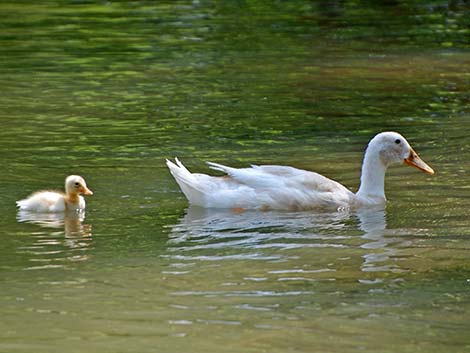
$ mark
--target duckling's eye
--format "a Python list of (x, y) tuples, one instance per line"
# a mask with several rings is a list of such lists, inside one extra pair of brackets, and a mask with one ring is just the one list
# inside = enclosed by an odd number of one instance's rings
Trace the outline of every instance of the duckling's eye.
[(400, 139), (396, 139), (395, 142), (396, 144), (400, 144), (401, 142), (401, 140)]
[(75, 182), (75, 186), (78, 187), (80, 185), (79, 182)]

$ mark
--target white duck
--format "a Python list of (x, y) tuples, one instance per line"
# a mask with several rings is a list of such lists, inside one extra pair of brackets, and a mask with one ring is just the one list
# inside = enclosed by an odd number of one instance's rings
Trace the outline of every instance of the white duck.
[(366, 150), (363, 162), (360, 187), (357, 193), (352, 192), (341, 184), (316, 173), (285, 166), (266, 165), (262, 166), (253, 165), (249, 168), (233, 168), (208, 161), (209, 166), (213, 169), (225, 172), (228, 176), (216, 177), (203, 174), (190, 173), (179, 160), (175, 158), (176, 164), (167, 159), (167, 165), (179, 186), (191, 204), (208, 208), (230, 208), (235, 210), (254, 209), (266, 210), (271, 209), (286, 210), (330, 209), (358, 208), (385, 204), (384, 183), (386, 169), (391, 165), (397, 163), (404, 163), (415, 167), (429, 174), (434, 174), (434, 170), (422, 161), (403, 136), (395, 132), (384, 132), (378, 134), (370, 141)]
[(87, 186), (85, 181), (81, 176), (71, 175), (66, 178), (65, 185), (65, 193), (53, 191), (40, 191), (32, 194), (27, 198), (16, 202), (16, 203), (20, 210), (43, 213), (52, 212), (50, 213), (62, 212), (72, 210), (76, 210), (80, 211), (85, 209), (85, 199), (79, 194), (92, 195), (93, 193)]

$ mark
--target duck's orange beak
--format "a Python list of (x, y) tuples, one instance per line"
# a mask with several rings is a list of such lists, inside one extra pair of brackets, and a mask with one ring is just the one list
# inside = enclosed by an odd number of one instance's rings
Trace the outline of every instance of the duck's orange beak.
[(80, 192), (84, 195), (93, 195), (93, 192), (85, 186), (82, 185), (81, 189), (80, 187)]
[(415, 167), (425, 172), (430, 174), (434, 174), (434, 170), (422, 160), (412, 148), (411, 148), (409, 156), (404, 160), (404, 163), (411, 166)]

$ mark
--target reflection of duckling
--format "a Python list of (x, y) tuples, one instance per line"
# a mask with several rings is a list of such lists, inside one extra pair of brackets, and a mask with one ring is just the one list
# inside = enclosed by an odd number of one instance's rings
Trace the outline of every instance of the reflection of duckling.
[(64, 225), (64, 232), (67, 239), (76, 239), (88, 237), (92, 236), (92, 224), (83, 224), (85, 212), (74, 212), (72, 213), (65, 213), (64, 222), (63, 227)]
[[(70, 250), (77, 250), (80, 252), (67, 253), (67, 259), (71, 261), (83, 261), (89, 259), (89, 254), (82, 250), (87, 250), (92, 244), (92, 224), (83, 224), (85, 217), (85, 211), (77, 211), (49, 213), (45, 212), (32, 212), (24, 210), (20, 210), (17, 214), (17, 218), (18, 222), (40, 226), (42, 228), (52, 228), (52, 232), (46, 232), (34, 230), (31, 233), (35, 239), (38, 236), (35, 244), (40, 248), (44, 249), (44, 261), (56, 261), (62, 258), (59, 256), (52, 259), (50, 257), (51, 252), (48, 252), (47, 245), (51, 245), (55, 246), (59, 243), (63, 244)], [(63, 233), (64, 237), (63, 241), (57, 236)], [(53, 254), (61, 254), (63, 251), (54, 251)], [(36, 254), (41, 255), (40, 249)]]
[(65, 193), (52, 191), (41, 191), (34, 193), (27, 198), (16, 202), (19, 209), (34, 212), (63, 212), (67, 210), (81, 210), (85, 209), (85, 199), (79, 194), (90, 195), (94, 193), (89, 189), (88, 189), (85, 181), (81, 176), (71, 175), (66, 178), (65, 185)]

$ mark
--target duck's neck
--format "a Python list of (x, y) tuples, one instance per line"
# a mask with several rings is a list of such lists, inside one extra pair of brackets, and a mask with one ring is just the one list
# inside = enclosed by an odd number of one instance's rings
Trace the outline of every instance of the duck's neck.
[(79, 203), (80, 197), (78, 193), (70, 193), (70, 192), (65, 195), (65, 199), (68, 204), (74, 205)]
[(367, 149), (364, 158), (362, 168), (360, 188), (356, 194), (361, 200), (369, 200), (366, 202), (378, 203), (385, 202), (384, 181), (387, 167), (380, 158), (378, 153), (376, 153)]

